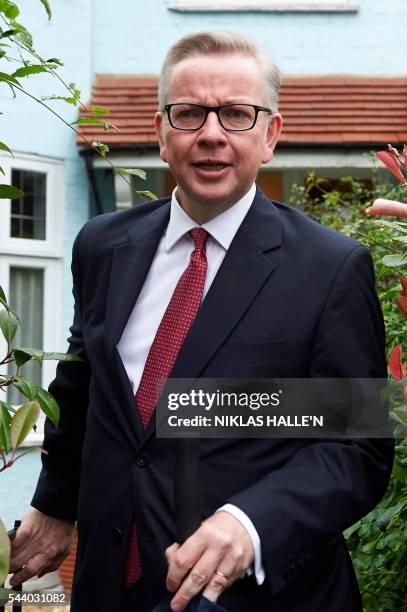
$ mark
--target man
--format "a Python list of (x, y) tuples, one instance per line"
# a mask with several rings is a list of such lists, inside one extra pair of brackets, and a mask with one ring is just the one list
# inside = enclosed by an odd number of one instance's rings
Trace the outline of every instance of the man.
[(352, 565), (341, 532), (374, 507), (385, 492), (392, 464), (393, 443), (385, 440), (202, 439), (200, 443), (200, 484), (202, 491), (202, 524), (184, 544), (175, 543), (175, 521), (172, 488), (174, 471), (173, 441), (154, 437), (154, 386), (158, 378), (319, 377), (385, 377), (383, 324), (369, 255), (361, 245), (324, 228), (289, 207), (269, 201), (254, 184), (260, 165), (270, 161), (283, 123), (277, 111), (278, 72), (243, 36), (220, 31), (189, 35), (174, 45), (167, 56), (160, 82), (160, 109), (154, 118), (162, 156), (176, 177), (177, 187), (172, 196), (122, 213), (103, 215), (91, 220), (80, 232), (73, 251), (75, 315), (69, 351), (84, 358), (84, 363), (61, 363), (51, 390), (61, 405), (61, 423), (57, 430), (47, 423), (43, 467), (32, 505), (17, 535), (13, 555), (13, 584), (57, 568), (69, 548), (74, 521), (78, 520), (79, 540), (72, 611), (148, 611), (171, 590), (173, 610), (182, 610), (197, 592), (233, 611), (337, 612), (362, 610)]

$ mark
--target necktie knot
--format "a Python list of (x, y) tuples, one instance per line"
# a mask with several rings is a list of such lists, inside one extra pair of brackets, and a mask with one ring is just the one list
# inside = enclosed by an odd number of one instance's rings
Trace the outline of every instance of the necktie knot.
[(198, 228), (194, 228), (189, 232), (194, 241), (196, 251), (197, 250), (202, 250), (205, 248), (206, 242), (209, 236), (208, 232), (204, 229), (201, 227)]

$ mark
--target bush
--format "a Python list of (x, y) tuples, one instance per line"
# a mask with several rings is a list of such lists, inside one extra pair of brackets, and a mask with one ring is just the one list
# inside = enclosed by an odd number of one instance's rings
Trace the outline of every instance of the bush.
[[(398, 234), (392, 227), (383, 226), (383, 222), (366, 216), (365, 209), (377, 197), (395, 200), (406, 201), (405, 188), (381, 181), (375, 175), (370, 182), (344, 178), (336, 182), (332, 190), (330, 183), (310, 173), (305, 186), (293, 186), (290, 203), (301, 209), (312, 218), (357, 240), (368, 247), (374, 262), (378, 293), (385, 319), (388, 354), (397, 343), (407, 347), (407, 331), (405, 321), (394, 302), (400, 291), (398, 279), (401, 268), (389, 268), (382, 263), (382, 257), (396, 252), (403, 253), (403, 243), (399, 249), (393, 238)], [(366, 612), (407, 612), (407, 439), (398, 441), (395, 460), (390, 485), (381, 503), (371, 512), (347, 530), (345, 534), (357, 574)]]

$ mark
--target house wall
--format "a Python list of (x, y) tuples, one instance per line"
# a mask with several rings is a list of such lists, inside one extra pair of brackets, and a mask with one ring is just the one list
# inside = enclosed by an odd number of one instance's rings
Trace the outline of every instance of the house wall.
[(283, 72), (291, 74), (397, 74), (406, 72), (405, 58), (407, 54), (407, 13), (405, 0), (354, 0), (360, 7), (359, 12), (339, 13), (324, 12), (320, 13), (234, 12), (175, 12), (167, 9), (168, 0), (150, 0), (145, 3), (138, 3), (133, 0), (122, 0), (119, 5), (114, 1), (95, 2), (92, 33), (93, 37), (94, 69), (96, 73), (158, 73), (165, 54), (172, 43), (181, 36), (193, 31), (211, 28), (237, 29), (252, 37), (277, 59)]
[[(60, 192), (63, 196), (53, 203), (64, 217), (63, 241), (64, 245), (63, 273), (64, 285), (62, 295), (63, 316), (61, 321), (60, 346), (45, 347), (49, 350), (63, 350), (66, 346), (67, 329), (72, 316), (72, 308), (70, 263), (72, 243), (79, 228), (88, 218), (88, 186), (83, 162), (78, 153), (75, 133), (39, 104), (19, 93), (14, 100), (7, 85), (0, 84), (0, 107), (4, 115), (0, 117), (1, 140), (7, 143), (18, 158), (27, 154), (63, 160), (63, 188)], [(84, 101), (89, 99), (92, 82), (91, 21), (92, 10), (91, 0), (65, 0), (51, 1), (53, 16), (49, 22), (40, 1), (17, 0), (21, 11), (18, 19), (33, 35), (34, 47), (44, 58), (57, 57), (66, 64), (57, 71), (67, 83), (74, 81), (80, 90)], [(32, 76), (21, 81), (29, 92), (38, 97), (49, 95), (71, 95), (56, 79), (46, 74)], [(47, 102), (69, 123), (77, 119), (78, 109), (61, 101)], [(11, 72), (20, 66), (3, 64), (2, 70)]]

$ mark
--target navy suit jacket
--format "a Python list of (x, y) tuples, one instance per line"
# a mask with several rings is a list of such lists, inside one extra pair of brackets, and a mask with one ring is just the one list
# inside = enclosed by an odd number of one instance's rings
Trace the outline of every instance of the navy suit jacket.
[[(148, 606), (153, 607), (165, 594), (166, 563), (163, 550), (175, 540), (175, 523), (172, 485), (174, 461), (173, 441), (155, 438), (154, 418), (145, 432), (135, 407), (131, 386), (116, 348), (149, 269), (159, 241), (169, 219), (171, 201), (167, 198), (123, 212), (107, 214), (91, 219), (79, 233), (73, 249), (75, 312), (69, 351), (84, 358), (84, 363), (61, 363), (50, 389), (61, 406), (61, 422), (57, 430), (47, 421), (42, 470), (32, 504), (44, 513), (63, 519), (78, 521), (79, 542), (72, 603), (72, 612), (118, 612), (130, 526), (136, 516)], [(362, 245), (319, 225), (295, 209), (269, 200), (258, 188), (254, 202), (237, 233), (189, 331), (174, 366), (172, 377), (385, 377), (384, 326), (376, 294), (370, 255)], [(271, 439), (203, 439), (200, 443), (200, 482), (202, 490), (202, 518), (206, 518), (227, 501), (236, 505), (248, 515), (259, 533), (266, 579), (260, 587), (252, 576), (238, 580), (221, 596), (219, 603), (231, 611), (338, 612), (360, 610), (360, 597), (342, 531), (375, 507), (386, 489), (392, 465), (393, 441), (370, 439), (341, 440)]]

